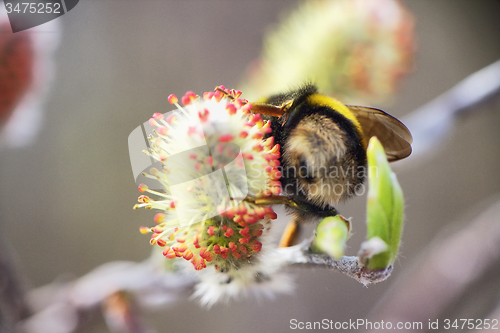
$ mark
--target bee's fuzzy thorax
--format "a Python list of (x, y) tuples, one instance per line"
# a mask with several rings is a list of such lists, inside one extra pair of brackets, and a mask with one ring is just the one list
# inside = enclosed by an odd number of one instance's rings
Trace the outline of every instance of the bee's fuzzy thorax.
[(354, 195), (357, 186), (363, 183), (365, 176), (363, 171), (366, 164), (366, 146), (361, 128), (356, 118), (345, 105), (330, 97), (318, 94), (315, 86), (310, 84), (289, 93), (273, 96), (266, 102), (275, 105), (289, 105), (283, 117), (272, 119), (273, 134), (281, 149), (281, 164), (283, 168), (282, 185), (285, 192), (296, 200), (316, 207), (318, 211), (331, 209), (340, 201)]

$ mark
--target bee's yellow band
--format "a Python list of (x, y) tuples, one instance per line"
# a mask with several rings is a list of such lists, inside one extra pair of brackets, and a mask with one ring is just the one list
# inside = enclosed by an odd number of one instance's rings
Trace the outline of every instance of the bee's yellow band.
[(308, 97), (307, 101), (312, 105), (325, 106), (331, 108), (341, 114), (346, 118), (350, 120), (355, 127), (360, 136), (362, 142), (366, 147), (366, 143), (364, 141), (363, 132), (360, 124), (357, 119), (351, 111), (344, 104), (333, 98), (325, 95), (317, 94), (313, 94)]

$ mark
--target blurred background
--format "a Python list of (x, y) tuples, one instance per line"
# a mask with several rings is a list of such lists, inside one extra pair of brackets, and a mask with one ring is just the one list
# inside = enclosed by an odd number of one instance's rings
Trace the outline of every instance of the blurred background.
[[(261, 54), (264, 35), (279, 23), (284, 15), (297, 7), (297, 2), (288, 0), (256, 1), (120, 1), (81, 1), (71, 12), (58, 19), (62, 34), (58, 49), (53, 53), (54, 77), (46, 97), (40, 132), (31, 144), (20, 148), (4, 145), (0, 153), (0, 233), (10, 244), (20, 271), (29, 287), (36, 288), (60, 279), (73, 279), (106, 262), (119, 260), (142, 261), (150, 255), (148, 237), (137, 232), (140, 225), (152, 225), (153, 212), (131, 210), (139, 195), (131, 171), (127, 139), (130, 132), (154, 113), (170, 111), (167, 96), (172, 93), (182, 96), (188, 89), (200, 94), (222, 84), (230, 88), (241, 88), (247, 68)], [(443, 142), (436, 142), (432, 155), (410, 157), (407, 164), (393, 165), (406, 197), (406, 221), (400, 256), (388, 281), (367, 288), (340, 273), (324, 269), (290, 268), (297, 285), (294, 295), (280, 295), (274, 300), (252, 298), (213, 306), (210, 310), (200, 307), (196, 301), (182, 298), (173, 306), (145, 313), (147, 324), (158, 331), (192, 332), (197, 331), (288, 332), (292, 318), (302, 321), (320, 321), (324, 318), (340, 321), (367, 317), (381, 299), (416, 262), (437, 235), (446, 235), (467, 225), (487, 206), (486, 202), (500, 191), (500, 99), (496, 96), (477, 106), (458, 121)], [(412, 73), (398, 82), (396, 92), (387, 100), (373, 105), (401, 118), (448, 90), (465, 77), (500, 59), (500, 1), (436, 0), (402, 2), (414, 18), (416, 51)], [(468, 310), (460, 309), (462, 318), (485, 318), (500, 298), (498, 284), (500, 264), (497, 260), (480, 285), (471, 286), (481, 292), (456, 295), (455, 300), (463, 299)], [(364, 226), (366, 197), (359, 197), (338, 207), (342, 215), (353, 217), (354, 233), (348, 244), (347, 255), (355, 255), (365, 236)], [(77, 332), (110, 332), (97, 311)], [(282, 228), (288, 219), (284, 216), (278, 222)], [(38, 119), (26, 117), (24, 126)]]

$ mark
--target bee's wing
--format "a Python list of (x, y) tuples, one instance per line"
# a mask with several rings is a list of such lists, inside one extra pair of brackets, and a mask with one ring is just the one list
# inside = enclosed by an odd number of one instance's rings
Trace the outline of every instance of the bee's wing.
[(410, 155), (412, 150), (411, 145), (413, 140), (410, 132), (406, 126), (397, 119), (381, 110), (373, 108), (358, 106), (347, 106), (357, 119), (360, 124), (367, 143), (372, 136), (376, 136), (382, 144), (386, 152), (387, 157), (389, 161), (394, 161), (402, 159)]

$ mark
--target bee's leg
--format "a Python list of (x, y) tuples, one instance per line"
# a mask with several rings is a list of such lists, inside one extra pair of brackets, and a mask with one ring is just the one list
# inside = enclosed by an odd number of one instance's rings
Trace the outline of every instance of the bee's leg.
[[(294, 208), (298, 208), (298, 204), (292, 199), (281, 195), (276, 196), (258, 198), (248, 197), (244, 200), (250, 201), (257, 205), (283, 205)], [(300, 229), (300, 225), (297, 221), (297, 218), (295, 218), (289, 222), (284, 231), (282, 235), (281, 239), (279, 243), (279, 247), (287, 247), (291, 246), (295, 244)]]
[(300, 230), (300, 225), (294, 217), (287, 225), (282, 235), (279, 243), (279, 247), (289, 247), (296, 244), (296, 240)]
[(257, 198), (249, 196), (246, 197), (245, 200), (246, 201), (254, 203), (256, 205), (284, 205), (288, 207), (294, 208), (298, 208), (298, 204), (292, 199), (282, 195), (276, 195), (278, 196), (273, 196), (267, 197)]
[(251, 109), (253, 113), (258, 113), (266, 116), (277, 117), (281, 117), (285, 114), (286, 110), (286, 108), (282, 106), (276, 106), (268, 104), (260, 103), (252, 103), (252, 109)]

